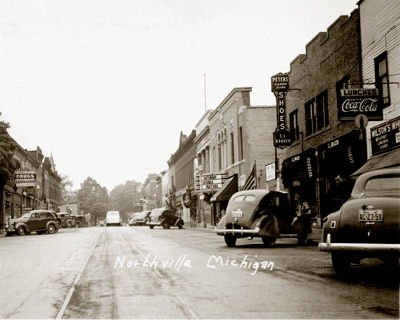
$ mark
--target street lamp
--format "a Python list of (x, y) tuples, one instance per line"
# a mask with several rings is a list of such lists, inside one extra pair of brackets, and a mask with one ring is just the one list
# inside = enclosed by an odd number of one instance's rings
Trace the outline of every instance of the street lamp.
[(200, 219), (201, 217), (200, 227), (205, 228), (206, 226), (204, 212), (203, 199), (204, 201), (203, 186), (203, 178), (202, 180), (203, 166), (201, 165), (199, 165), (197, 169), (198, 169), (198, 173), (200, 174), (200, 198), (199, 196), (200, 202), (199, 201), (200, 209)]

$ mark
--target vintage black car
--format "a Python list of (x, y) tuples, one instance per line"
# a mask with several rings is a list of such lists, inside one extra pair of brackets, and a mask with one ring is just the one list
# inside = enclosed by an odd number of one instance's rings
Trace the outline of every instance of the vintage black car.
[(73, 218), (68, 212), (58, 212), (60, 213), (56, 213), (58, 218), (59, 218), (59, 223), (62, 228), (70, 228), (74, 226), (75, 226), (75, 222)]
[(33, 232), (40, 234), (47, 232), (50, 234), (57, 232), (59, 227), (56, 219), (51, 211), (47, 210), (34, 210), (24, 214), (20, 217), (16, 219), (10, 219), (5, 227), (6, 235), (9, 236), (15, 233), (21, 236)]
[(355, 184), (350, 197), (337, 212), (329, 214), (324, 220), (321, 241), (319, 245), (319, 250), (331, 253), (332, 263), (334, 269), (337, 274), (344, 274), (349, 271), (352, 262), (357, 262), (366, 257), (378, 258), (394, 266), (398, 266), (400, 251), (400, 168), (378, 170), (365, 173), (358, 177)]
[(267, 246), (274, 246), (277, 238), (290, 237), (296, 237), (301, 245), (308, 241), (309, 224), (309, 220), (302, 216), (297, 216), (292, 208), (289, 204), (287, 193), (280, 191), (271, 191), (258, 189), (237, 192), (230, 198), (225, 214), (221, 219), (216, 230), (218, 235), (224, 236), (226, 245), (231, 247), (235, 246), (237, 238), (257, 237), (261, 237), (263, 242)]
[(169, 209), (165, 208), (157, 208), (152, 210), (147, 223), (145, 224), (147, 225), (152, 229), (156, 226), (161, 226), (165, 229), (169, 229), (171, 225), (172, 226), (176, 226), (180, 229), (182, 229), (184, 222), (182, 219), (177, 216), (174, 215)]

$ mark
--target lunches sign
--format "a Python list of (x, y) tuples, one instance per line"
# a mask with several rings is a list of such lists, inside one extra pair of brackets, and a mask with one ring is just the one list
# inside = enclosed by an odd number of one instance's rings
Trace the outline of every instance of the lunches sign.
[(341, 89), (339, 94), (338, 101), (338, 116), (340, 121), (351, 121), (355, 120), (356, 116), (360, 114), (363, 114), (368, 117), (369, 120), (383, 120), (382, 108), (380, 106), (380, 99), (379, 90), (376, 88), (349, 88), (347, 89)]

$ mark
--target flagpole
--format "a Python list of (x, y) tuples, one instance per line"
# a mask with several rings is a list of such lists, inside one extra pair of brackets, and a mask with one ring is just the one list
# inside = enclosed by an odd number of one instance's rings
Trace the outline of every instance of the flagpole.
[(206, 74), (204, 74), (204, 97), (205, 109), (205, 113), (207, 110), (206, 95)]

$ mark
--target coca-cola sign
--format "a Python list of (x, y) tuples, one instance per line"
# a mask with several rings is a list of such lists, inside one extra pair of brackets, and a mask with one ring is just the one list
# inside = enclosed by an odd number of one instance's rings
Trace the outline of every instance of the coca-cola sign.
[(362, 114), (368, 117), (369, 120), (382, 120), (383, 118), (382, 109), (380, 101), (381, 101), (378, 88), (352, 88), (350, 89), (341, 89), (338, 99), (338, 117), (340, 121), (354, 121), (357, 115)]

